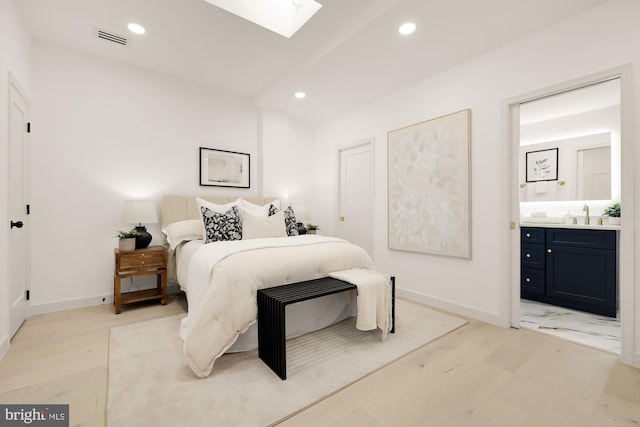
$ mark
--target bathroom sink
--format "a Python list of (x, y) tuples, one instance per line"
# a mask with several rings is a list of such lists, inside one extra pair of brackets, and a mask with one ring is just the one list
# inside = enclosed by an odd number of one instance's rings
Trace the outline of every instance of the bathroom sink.
[(529, 223), (550, 224), (560, 224), (565, 222), (565, 217), (563, 216), (559, 217), (549, 216), (547, 217), (523, 217), (521, 220), (522, 223)]

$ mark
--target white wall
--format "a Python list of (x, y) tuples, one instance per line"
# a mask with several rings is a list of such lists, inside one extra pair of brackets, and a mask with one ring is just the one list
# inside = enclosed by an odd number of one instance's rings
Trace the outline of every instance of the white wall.
[[(291, 153), (310, 145), (313, 138), (312, 128), (274, 112), (261, 113), (246, 99), (233, 96), (182, 80), (52, 45), (35, 42), (33, 64), (34, 88), (32, 115), (32, 255), (31, 302), (32, 314), (97, 304), (112, 302), (113, 283), (113, 250), (117, 245), (116, 230), (132, 228), (130, 224), (121, 224), (123, 200), (134, 198), (153, 199), (159, 204), (162, 194), (272, 195), (281, 196), (286, 190), (296, 197), (311, 186), (312, 177), (301, 175), (305, 169)], [(248, 153), (251, 157), (251, 189), (199, 187), (199, 146)], [(153, 237), (152, 245), (162, 243), (160, 224), (146, 226)], [(263, 137), (261, 128), (268, 129)]]
[(7, 253), (8, 227), (4, 226), (10, 222), (7, 213), (8, 183), (8, 166), (7, 162), (8, 154), (8, 105), (9, 71), (29, 95), (31, 91), (31, 46), (27, 31), (13, 0), (0, 0), (0, 131), (0, 173), (0, 201), (2, 201), (0, 213), (0, 239), (0, 357), (5, 353), (8, 347), (9, 334), (7, 291), (8, 293), (7, 272), (8, 253)]
[[(318, 129), (315, 152), (318, 163), (316, 168), (317, 208), (324, 207), (322, 218), (318, 220), (330, 234), (335, 224), (331, 218), (336, 206), (335, 193), (337, 172), (336, 147), (371, 136), (375, 136), (376, 178), (375, 209), (375, 263), (380, 270), (396, 275), (400, 294), (449, 310), (502, 325), (508, 324), (510, 313), (504, 283), (510, 260), (504, 255), (509, 243), (508, 233), (509, 202), (509, 140), (503, 129), (507, 127), (502, 103), (517, 96), (628, 63), (635, 63), (634, 75), (637, 80), (640, 60), (640, 26), (636, 25), (640, 12), (640, 2), (632, 0), (615, 0), (603, 6), (532, 35), (366, 106)], [(387, 132), (402, 127), (467, 108), (472, 109), (472, 260), (459, 259), (388, 250), (387, 245)], [(636, 86), (633, 101), (640, 104), (640, 95)], [(640, 197), (640, 188), (636, 185), (635, 196)]]
[[(32, 152), (32, 313), (103, 303), (101, 298), (112, 301), (113, 248), (117, 246), (116, 230), (132, 228), (127, 224), (120, 224), (123, 201), (130, 198), (148, 198), (159, 202), (162, 194), (256, 194), (257, 171), (257, 112), (246, 100), (224, 95), (184, 81), (54, 46), (36, 43), (34, 47), (34, 76)], [(252, 161), (251, 188), (241, 190), (199, 186), (199, 150), (200, 146), (249, 153)], [(160, 224), (147, 227), (154, 238), (151, 244), (161, 244)]]
[(309, 191), (312, 187), (312, 175), (309, 170), (314, 163), (313, 157), (309, 155), (313, 149), (314, 128), (281, 112), (270, 110), (262, 110), (260, 116), (260, 130), (259, 135), (261, 139), (263, 176), (265, 177), (262, 191), (265, 196), (276, 196), (281, 197), (283, 201), (292, 204), (308, 204), (315, 196)]

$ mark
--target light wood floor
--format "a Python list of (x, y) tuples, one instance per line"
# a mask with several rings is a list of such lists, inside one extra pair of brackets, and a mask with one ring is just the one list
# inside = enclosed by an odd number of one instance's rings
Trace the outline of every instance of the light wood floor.
[[(567, 426), (637, 426), (640, 422), (640, 370), (619, 363), (617, 356), (526, 330), (506, 329), (471, 320), (469, 324), (337, 393), (283, 422), (281, 426)], [(170, 295), (169, 305), (148, 304), (124, 307), (121, 315), (114, 315), (112, 305), (106, 305), (35, 316), (24, 324), (12, 341), (10, 350), (0, 362), (0, 403), (57, 403), (70, 404), (71, 425), (100, 426), (105, 425), (109, 336), (110, 327), (185, 312), (186, 303), (181, 295)]]

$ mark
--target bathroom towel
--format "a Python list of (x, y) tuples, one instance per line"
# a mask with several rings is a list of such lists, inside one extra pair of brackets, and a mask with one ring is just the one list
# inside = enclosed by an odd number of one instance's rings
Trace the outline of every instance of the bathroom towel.
[(535, 191), (536, 194), (546, 194), (547, 192), (547, 182), (545, 181), (541, 181), (543, 182), (536, 182)]
[(357, 286), (357, 313), (356, 328), (365, 331), (380, 328), (382, 332), (382, 338), (385, 340), (391, 327), (391, 288), (389, 276), (375, 271), (354, 268), (352, 269), (329, 273), (328, 276), (337, 279), (351, 283)]

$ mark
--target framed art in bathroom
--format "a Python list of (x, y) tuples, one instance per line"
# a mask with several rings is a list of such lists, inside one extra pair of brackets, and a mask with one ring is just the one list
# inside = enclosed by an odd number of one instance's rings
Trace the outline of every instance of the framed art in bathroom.
[(526, 155), (526, 182), (553, 181), (558, 181), (558, 148), (553, 148), (549, 149), (527, 152)]
[(250, 188), (250, 154), (200, 147), (200, 186), (207, 186), (230, 187), (241, 188)]

